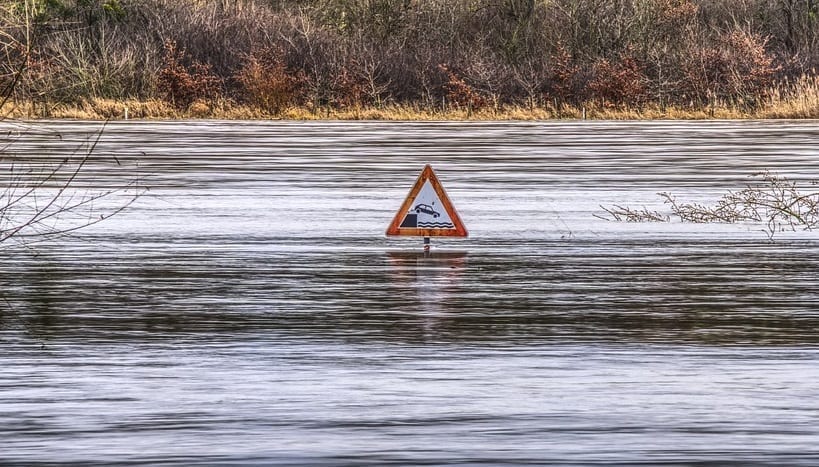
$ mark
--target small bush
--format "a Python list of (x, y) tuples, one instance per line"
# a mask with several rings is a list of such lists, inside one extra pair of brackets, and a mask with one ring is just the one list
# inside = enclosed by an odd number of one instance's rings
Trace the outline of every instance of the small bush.
[(444, 85), (444, 91), (449, 102), (461, 107), (464, 107), (470, 110), (479, 110), (483, 108), (487, 105), (487, 100), (482, 96), (471, 86), (458, 76), (445, 65), (441, 64), (438, 69), (447, 75), (448, 80)]
[(252, 53), (248, 56), (241, 69), (236, 73), (235, 78), (239, 84), (241, 97), (248, 104), (273, 114), (279, 114), (288, 107), (298, 105), (303, 102), (305, 77), (302, 72), (290, 72), (285, 64), (280, 51), (268, 51), (258, 53)]
[(335, 108), (342, 109), (359, 107), (369, 102), (365, 102), (366, 90), (366, 86), (363, 80), (354, 73), (349, 65), (343, 65), (340, 69), (332, 83), (331, 90), (332, 97), (331, 102)]
[(647, 78), (641, 65), (631, 55), (623, 55), (617, 62), (612, 62), (607, 59), (602, 59), (594, 65), (594, 77), (588, 86), (593, 98), (599, 101), (605, 107), (619, 108), (624, 107), (638, 107), (646, 101), (647, 93)]
[(688, 60), (683, 63), (685, 88), (689, 96), (701, 103), (717, 100), (725, 100), (735, 104), (756, 107), (771, 85), (780, 66), (774, 64), (773, 57), (765, 50), (769, 39), (739, 29), (720, 35), (716, 46), (693, 47)]
[(773, 64), (773, 57), (767, 53), (766, 48), (769, 38), (739, 30), (734, 30), (724, 39), (727, 49), (726, 54), (729, 58), (730, 70), (728, 85), (728, 93), (743, 99), (757, 101), (771, 85), (776, 72), (781, 68)]
[(548, 93), (550, 97), (560, 104), (567, 102), (577, 102), (575, 90), (577, 76), (579, 72), (579, 67), (573, 61), (571, 55), (566, 47), (562, 43), (550, 57), (550, 66), (551, 72), (549, 89)]
[(157, 89), (162, 98), (176, 107), (182, 109), (189, 107), (193, 102), (202, 99), (214, 99), (220, 96), (223, 84), (223, 80), (213, 74), (209, 65), (194, 61), (189, 65), (185, 65), (186, 54), (184, 50), (177, 50), (176, 43), (168, 40), (165, 44), (165, 51), (162, 68), (159, 73), (157, 84)]

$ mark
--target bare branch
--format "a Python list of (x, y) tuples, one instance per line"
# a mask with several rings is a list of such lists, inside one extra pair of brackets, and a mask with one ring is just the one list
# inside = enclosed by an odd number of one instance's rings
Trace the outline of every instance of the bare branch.
[[(778, 231), (800, 229), (811, 230), (819, 225), (819, 192), (801, 193), (796, 183), (769, 171), (752, 174), (754, 181), (741, 190), (728, 192), (712, 207), (694, 203), (680, 203), (673, 195), (664, 192), (658, 194), (671, 209), (672, 214), (684, 222), (701, 223), (720, 223), (759, 222), (763, 223), (763, 230), (771, 240)], [(656, 222), (669, 217), (645, 209), (639, 210), (615, 205), (611, 208), (601, 207), (610, 217), (594, 216), (606, 220), (633, 222)]]
[[(3, 178), (4, 187), (0, 195), (0, 244), (17, 238), (23, 245), (60, 237), (94, 225), (119, 213), (132, 204), (144, 190), (140, 186), (137, 175), (128, 182), (115, 187), (95, 188), (93, 183), (82, 187), (77, 186), (80, 174), (85, 170), (103, 134), (104, 126), (89, 141), (82, 150), (76, 150), (71, 156), (60, 158), (52, 165), (35, 161), (22, 163), (19, 156), (10, 156), (6, 158), (9, 162)], [(123, 194), (127, 197), (117, 206), (103, 209), (98, 207), (101, 200)], [(114, 156), (113, 160), (119, 167), (123, 163)]]

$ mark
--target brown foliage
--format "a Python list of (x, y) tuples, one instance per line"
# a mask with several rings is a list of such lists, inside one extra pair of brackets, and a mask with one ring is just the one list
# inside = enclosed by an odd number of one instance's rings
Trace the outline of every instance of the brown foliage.
[(240, 95), (245, 102), (250, 105), (274, 114), (279, 114), (288, 107), (298, 105), (303, 102), (305, 75), (300, 71), (291, 72), (286, 66), (281, 51), (267, 50), (259, 53), (251, 53), (235, 76), (236, 81), (240, 84)]
[(483, 108), (487, 105), (487, 100), (476, 91), (473, 87), (466, 83), (463, 79), (459, 77), (445, 65), (439, 64), (439, 70), (446, 74), (448, 81), (443, 85), (447, 98), (450, 103), (473, 110), (479, 110)]
[(645, 102), (647, 90), (646, 84), (647, 80), (644, 69), (630, 54), (621, 56), (617, 61), (612, 62), (607, 59), (601, 59), (594, 65), (594, 77), (588, 86), (593, 98), (600, 101), (604, 107), (631, 107), (638, 106)]
[(737, 96), (757, 98), (772, 85), (775, 73), (781, 68), (773, 64), (773, 57), (767, 53), (766, 48), (769, 38), (739, 30), (731, 32), (724, 41), (727, 47), (727, 55), (731, 64), (728, 92)]
[(656, 26), (661, 29), (677, 29), (694, 20), (699, 10), (698, 6), (689, 0), (658, 0), (659, 12), (657, 19), (658, 23)]
[(774, 77), (781, 67), (774, 64), (773, 57), (765, 50), (769, 39), (740, 29), (736, 29), (720, 36), (716, 46), (704, 47), (693, 47), (687, 60), (682, 64), (686, 79), (685, 87), (691, 97), (701, 102), (713, 99), (725, 99), (751, 106), (758, 101), (768, 90), (773, 83)]
[(160, 70), (157, 80), (157, 89), (162, 98), (178, 108), (186, 108), (196, 101), (202, 99), (214, 99), (221, 95), (223, 80), (212, 73), (210, 65), (194, 61), (189, 65), (184, 64), (186, 55), (184, 50), (177, 50), (176, 43), (168, 40), (165, 44), (165, 51), (162, 69)]
[(551, 55), (551, 66), (552, 72), (550, 88), (554, 98), (564, 101), (571, 100), (574, 96), (574, 89), (573, 91), (575, 77), (578, 72), (578, 66), (573, 62), (570, 54), (566, 47), (562, 44), (558, 46), (557, 51)]
[(364, 103), (366, 92), (366, 86), (363, 80), (356, 75), (351, 69), (351, 65), (343, 65), (333, 81), (331, 90), (332, 94), (332, 103), (335, 108), (342, 109), (346, 108), (359, 107)]

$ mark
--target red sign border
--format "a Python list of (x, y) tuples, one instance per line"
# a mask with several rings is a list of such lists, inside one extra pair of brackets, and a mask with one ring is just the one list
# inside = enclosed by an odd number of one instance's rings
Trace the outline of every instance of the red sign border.
[[(432, 168), (428, 163), (424, 168), (386, 231), (386, 236), (412, 236), (431, 237), (435, 236), (454, 237), (467, 237), (468, 233), (461, 219)], [(429, 180), (432, 186), (439, 198), (444, 208), (455, 226), (454, 229), (422, 228), (401, 228), (400, 226), (411, 205), (427, 180)]]

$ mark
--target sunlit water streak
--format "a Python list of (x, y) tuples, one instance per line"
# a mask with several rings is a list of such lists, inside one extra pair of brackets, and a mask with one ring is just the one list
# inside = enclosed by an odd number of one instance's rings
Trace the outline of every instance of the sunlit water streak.
[[(804, 183), (819, 178), (819, 132), (815, 122), (577, 123), (356, 123), (131, 122), (107, 124), (82, 183), (117, 187), (137, 175), (147, 191), (126, 212), (72, 237), (27, 248), (8, 246), (0, 252), (0, 421), (0, 464), (77, 463), (352, 465), (379, 464), (488, 464), (813, 465), (819, 462), (818, 307), (819, 238), (812, 232), (780, 232), (771, 243), (757, 225), (625, 224), (602, 221), (600, 205), (622, 204), (666, 209), (655, 192), (668, 191), (687, 201), (713, 202), (727, 190), (741, 188), (753, 172), (770, 169)], [(382, 234), (422, 166), (431, 162), (471, 232), (468, 240), (433, 240), (433, 255), (423, 256), (419, 239), (386, 239)], [(11, 129), (24, 132), (7, 151), (45, 160), (89, 145), (98, 123), (56, 122)]]

